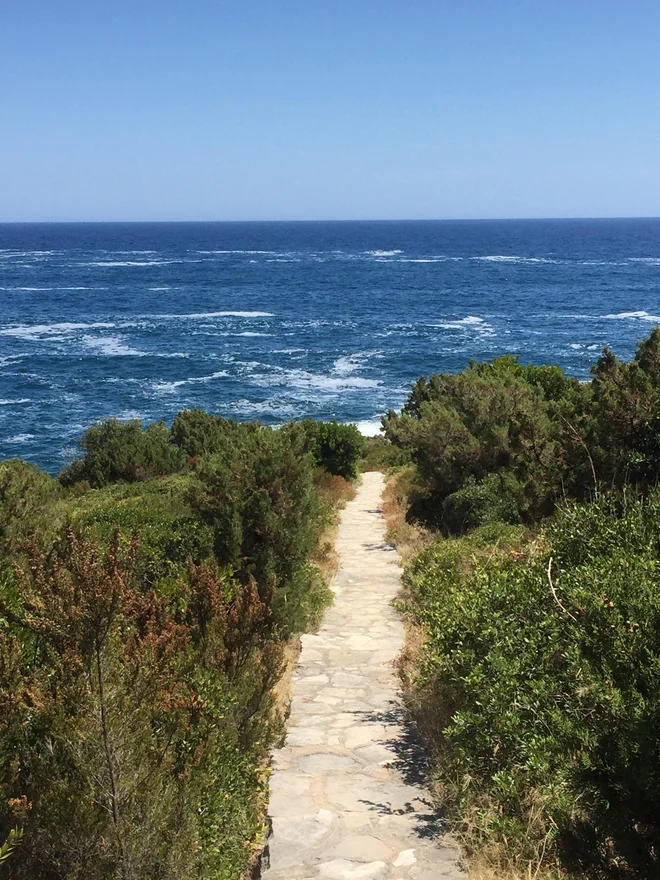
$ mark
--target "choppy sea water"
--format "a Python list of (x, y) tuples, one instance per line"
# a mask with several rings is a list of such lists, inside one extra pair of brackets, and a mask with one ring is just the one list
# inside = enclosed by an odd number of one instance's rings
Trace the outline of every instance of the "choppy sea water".
[(414, 222), (86, 224), (0, 224), (0, 457), (21, 456), (55, 472), (76, 454), (75, 441), (89, 423), (108, 417), (171, 420), (180, 409), (196, 406), (239, 419), (260, 419), (269, 425), (307, 416), (357, 422), (366, 432), (375, 432), (380, 415), (404, 402), (410, 383), (425, 373), (462, 369), (468, 362), (514, 351), (526, 362), (559, 363), (571, 374), (585, 379), (603, 344), (629, 358), (636, 342), (660, 321), (660, 220)]

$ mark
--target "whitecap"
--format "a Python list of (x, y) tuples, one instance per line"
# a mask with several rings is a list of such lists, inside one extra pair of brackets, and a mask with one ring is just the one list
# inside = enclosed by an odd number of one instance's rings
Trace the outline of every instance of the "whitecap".
[(35, 434), (26, 433), (18, 434), (7, 438), (5, 442), (12, 444), (22, 444), (30, 441), (35, 438)]
[(112, 328), (116, 324), (105, 322), (79, 323), (73, 322), (61, 322), (59, 323), (36, 325), (23, 325), (7, 328), (0, 330), (0, 335), (12, 336), (23, 339), (33, 341), (37, 341), (50, 338), (56, 338), (60, 339), (77, 331), (82, 330), (101, 328)]
[(653, 323), (660, 324), (660, 316), (651, 315), (646, 310), (640, 310), (638, 311), (633, 311), (610, 314), (603, 316), (606, 319), (638, 319)]
[(376, 257), (383, 257), (396, 256), (404, 252), (400, 249), (384, 250), (374, 249), (376, 250), (372, 250), (366, 251), (366, 254)]
[(363, 436), (368, 437), (382, 436), (382, 424), (379, 418), (378, 420), (362, 420), (354, 423)]
[(25, 398), (19, 399), (0, 399), (0, 406), (24, 404), (31, 402), (31, 399)]
[(190, 320), (221, 317), (254, 318), (270, 317), (274, 317), (273, 313), (261, 311), (217, 311), (215, 312), (195, 313), (187, 314), (157, 315), (145, 316), (153, 318)]
[(116, 336), (99, 337), (87, 336), (83, 336), (83, 342), (87, 347), (97, 352), (102, 356), (146, 356), (145, 352), (133, 349), (123, 343), (121, 338)]
[(656, 257), (632, 257), (627, 258), (627, 262), (640, 263), (653, 266), (660, 266), (660, 258)]
[(485, 335), (492, 335), (494, 332), (492, 326), (480, 317), (469, 315), (461, 319), (448, 320), (435, 324), (429, 326), (442, 329), (461, 330), (467, 331), (472, 330)]
[(188, 384), (205, 383), (210, 382), (216, 379), (226, 377), (229, 373), (225, 370), (220, 370), (209, 375), (197, 377), (191, 377), (186, 379), (167, 382), (163, 381), (156, 382), (152, 384), (152, 388), (156, 393), (165, 394), (175, 393), (178, 388)]

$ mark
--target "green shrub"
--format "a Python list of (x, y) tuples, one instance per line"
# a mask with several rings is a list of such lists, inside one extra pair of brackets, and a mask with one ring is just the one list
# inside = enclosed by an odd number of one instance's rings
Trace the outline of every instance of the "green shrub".
[(361, 465), (362, 472), (378, 470), (387, 472), (397, 468), (404, 468), (412, 463), (410, 452), (406, 449), (396, 446), (384, 437), (364, 437), (364, 446)]
[(660, 560), (660, 498), (647, 503), (602, 501), (597, 504), (568, 504), (562, 507), (535, 548), (521, 552), (514, 525), (485, 541), (481, 529), (468, 538), (441, 541), (423, 553), (409, 566), (405, 577), (410, 602), (408, 609), (428, 634), (415, 696), (420, 722), (430, 741), (447, 800), (471, 829), (473, 845), (497, 842), (524, 867), (543, 856), (549, 863), (560, 856), (564, 864), (581, 871), (635, 857), (642, 876), (654, 876), (658, 869), (654, 838), (660, 807), (660, 662), (660, 590), (657, 583)]
[(303, 444), (289, 433), (262, 427), (258, 430), (238, 431), (224, 451), (202, 461), (197, 470), (199, 481), (189, 495), (195, 513), (213, 529), (215, 553), (219, 562), (231, 568), (242, 581), (256, 580), (262, 594), (274, 585), (276, 617), (284, 632), (295, 632), (305, 628), (303, 609), (311, 575), (307, 562), (315, 546), (324, 520), (314, 483), (314, 464), (311, 454), (305, 452)]
[(197, 458), (216, 453), (223, 449), (228, 439), (238, 431), (257, 430), (257, 423), (236, 423), (235, 421), (210, 414), (200, 409), (193, 409), (180, 412), (172, 423), (171, 436), (173, 441), (188, 457)]
[(364, 447), (364, 438), (354, 424), (340, 424), (335, 421), (327, 422), (318, 422), (311, 419), (301, 421), (289, 423), (282, 430), (306, 451), (312, 454), (317, 465), (324, 468), (330, 473), (352, 481), (359, 474), (359, 466)]
[(522, 504), (520, 498), (520, 488), (514, 478), (509, 475), (494, 473), (488, 475), (478, 482), (472, 478), (468, 478), (462, 488), (448, 496), (443, 502), (442, 519), (445, 528), (451, 533), (459, 534), (490, 522), (503, 522), (514, 523), (519, 521)]
[(173, 473), (184, 467), (184, 456), (180, 449), (170, 441), (170, 434), (165, 424), (161, 422), (154, 423), (143, 429), (140, 420), (122, 422), (113, 418), (88, 428), (79, 443), (84, 451), (84, 458), (75, 461), (61, 472), (59, 478), (61, 483), (66, 486), (85, 480), (93, 487), (100, 487), (119, 481), (134, 482)]

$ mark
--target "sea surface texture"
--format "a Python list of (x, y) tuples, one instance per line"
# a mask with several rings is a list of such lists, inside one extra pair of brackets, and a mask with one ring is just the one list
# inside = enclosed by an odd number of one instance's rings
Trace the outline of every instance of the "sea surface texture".
[(572, 375), (585, 378), (604, 344), (625, 358), (660, 319), (660, 220), (548, 221), (91, 224), (0, 224), (0, 457), (20, 456), (55, 472), (77, 455), (76, 440), (90, 423), (109, 417), (171, 420), (180, 409), (197, 407), (238, 419), (259, 419), (270, 425), (305, 416), (359, 423), (364, 430), (376, 432), (380, 415), (404, 402), (410, 383), (423, 374), (463, 369), (470, 359), (483, 360), (507, 352), (517, 352), (524, 362), (558, 363)]

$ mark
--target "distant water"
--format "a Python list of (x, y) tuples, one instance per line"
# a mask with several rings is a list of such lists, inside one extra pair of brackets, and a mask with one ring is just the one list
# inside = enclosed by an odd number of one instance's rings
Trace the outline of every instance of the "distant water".
[(410, 382), (433, 371), (461, 370), (470, 359), (485, 359), (510, 351), (536, 363), (558, 362), (571, 374), (584, 378), (604, 343), (625, 357), (660, 318), (660, 220), (577, 221), (258, 223), (0, 225), (0, 457), (21, 456), (55, 472), (76, 454), (75, 441), (90, 422), (107, 417), (171, 420), (180, 409), (197, 406), (238, 419), (260, 419), (269, 425), (307, 416), (356, 422), (375, 431), (381, 413), (404, 402)]

